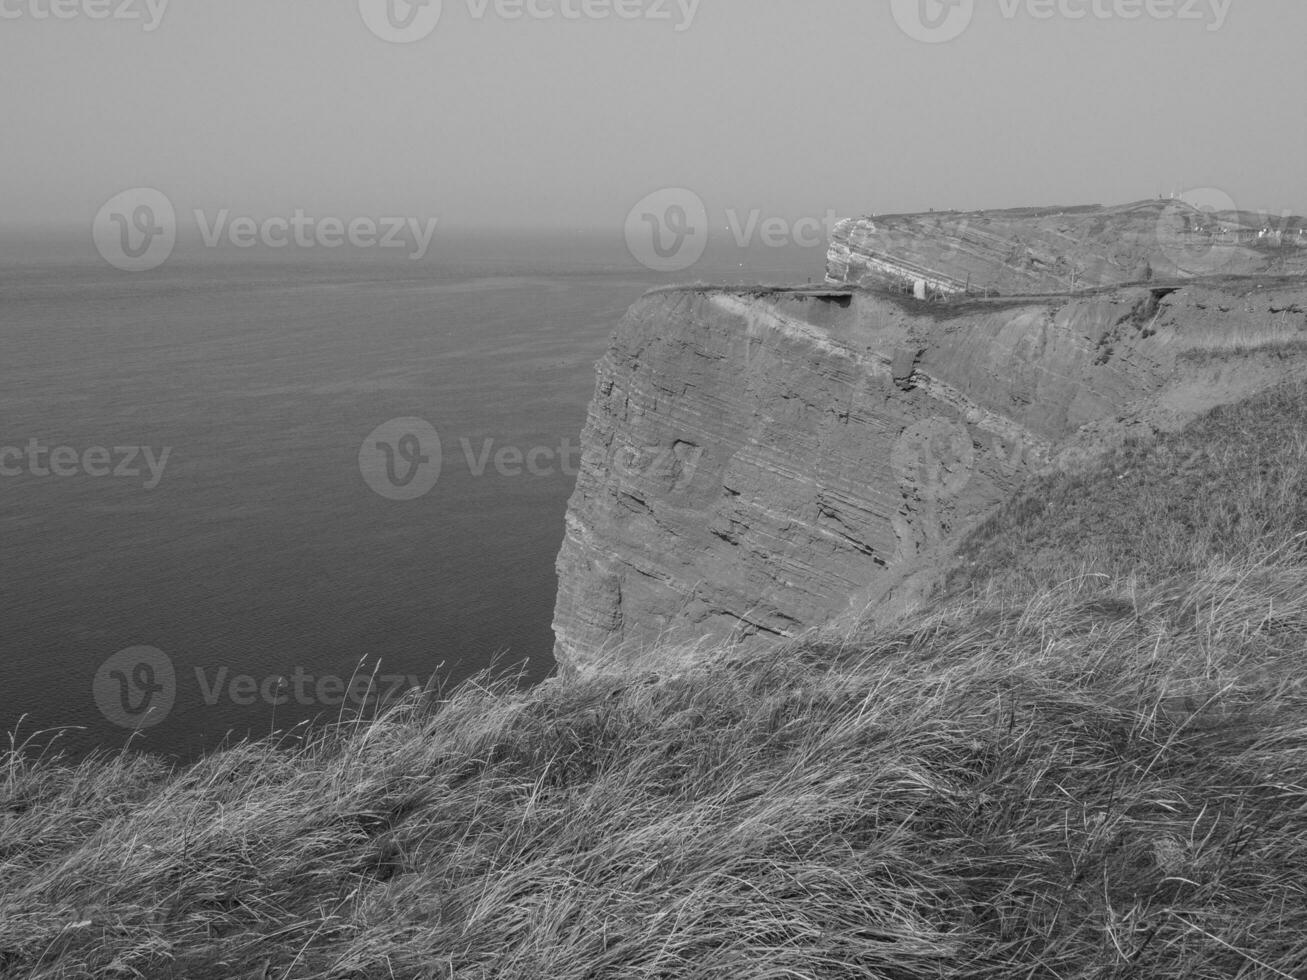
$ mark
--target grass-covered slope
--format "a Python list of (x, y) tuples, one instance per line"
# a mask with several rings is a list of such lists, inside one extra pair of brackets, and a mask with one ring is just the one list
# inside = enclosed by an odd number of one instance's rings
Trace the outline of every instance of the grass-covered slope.
[(959, 565), (950, 577), (951, 592), (963, 586), (983, 587), (993, 594), (1022, 598), (1051, 579), (1079, 574), (1103, 574), (1122, 582), (1131, 576), (1154, 582), (1171, 575), (1195, 573), (1213, 560), (1243, 563), (1258, 557), (1279, 564), (1307, 550), (1307, 390), (1293, 382), (1239, 404), (1217, 409), (1176, 434), (1164, 436), (1157, 442), (1126, 446), (1093, 471), (1076, 477), (1058, 476), (1035, 482), (1009, 502), (962, 544)]
[(11, 752), (0, 770), (0, 974), (25, 977), (291, 977), (752, 978), (1303, 977), (1307, 972), (1307, 570), (1303, 557), (1306, 394), (1294, 388), (1209, 418), (1153, 450), (1130, 449), (1102, 475), (1048, 481), (1013, 503), (970, 540), (951, 597), (913, 625), (838, 641), (812, 639), (760, 660), (729, 657), (680, 677), (612, 676), (548, 684), (531, 693), (469, 685), (439, 706), (410, 705), (375, 722), (326, 732), (297, 749), (245, 744), (176, 773), (137, 757), (71, 766)]

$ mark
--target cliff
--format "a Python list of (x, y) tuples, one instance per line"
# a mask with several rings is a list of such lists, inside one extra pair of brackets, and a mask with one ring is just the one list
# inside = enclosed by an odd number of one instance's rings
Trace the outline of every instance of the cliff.
[(1214, 275), (1300, 275), (1307, 271), (1307, 232), (1302, 218), (1231, 210), (1203, 210), (1182, 200), (1155, 200), (1108, 208), (1099, 206), (874, 216), (846, 220), (833, 228), (827, 275), (829, 283), (913, 288), (919, 281), (933, 293), (1025, 294), (1064, 292), (1129, 282)]
[(747, 645), (866, 615), (911, 573), (931, 568), (936, 555), (1032, 474), (1075, 467), (1125, 439), (1170, 430), (1217, 404), (1235, 401), (1303, 368), (1301, 360), (1285, 354), (1307, 338), (1307, 284), (1300, 279), (1209, 279), (1117, 287), (1070, 295), (927, 303), (865, 288), (816, 290), (666, 289), (648, 294), (627, 313), (597, 369), (597, 385), (583, 437), (584, 454), (558, 562), (560, 584), (554, 625), (560, 666), (581, 669), (614, 652), (634, 662), (651, 646), (735, 638)]

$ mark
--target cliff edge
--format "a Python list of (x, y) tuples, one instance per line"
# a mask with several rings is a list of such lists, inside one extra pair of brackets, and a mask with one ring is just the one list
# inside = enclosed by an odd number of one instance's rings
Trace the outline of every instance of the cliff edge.
[(747, 646), (796, 635), (812, 627), (859, 620), (894, 596), (901, 604), (916, 594), (903, 584), (923, 577), (956, 540), (1033, 474), (1081, 467), (1129, 437), (1148, 438), (1307, 369), (1296, 352), (1307, 338), (1307, 283), (1300, 278), (1231, 276), (1147, 281), (1062, 294), (923, 301), (863, 286), (816, 289), (673, 288), (650, 292), (627, 313), (597, 369), (597, 385), (583, 436), (583, 458), (558, 562), (560, 585), (555, 614), (556, 657), (563, 669), (584, 669), (611, 655), (633, 662), (654, 647), (736, 640)]

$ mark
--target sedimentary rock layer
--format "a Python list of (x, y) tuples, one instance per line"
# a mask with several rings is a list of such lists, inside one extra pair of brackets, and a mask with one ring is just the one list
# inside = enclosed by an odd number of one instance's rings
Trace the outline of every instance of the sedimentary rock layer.
[(1307, 272), (1307, 232), (1302, 218), (1234, 211), (1205, 211), (1182, 200), (1156, 200), (1109, 208), (1097, 206), (1055, 209), (1029, 209), (874, 216), (846, 220), (834, 228), (829, 252), (827, 278), (829, 283), (912, 287), (919, 281), (933, 293), (1022, 294), (1059, 293), (1147, 280), (1217, 275), (1289, 275)]
[(597, 385), (583, 437), (584, 455), (558, 562), (560, 585), (554, 625), (561, 666), (584, 669), (612, 651), (634, 660), (655, 643), (738, 638), (751, 644), (863, 613), (893, 576), (979, 518), (1031, 473), (1078, 460), (1131, 421), (1166, 427), (1296, 370), (1298, 359), (1257, 355), (1307, 337), (1307, 290), (1301, 281), (1254, 282), (1235, 279), (1118, 288), (1072, 296), (924, 303), (866, 290), (766, 291), (699, 288), (656, 290), (630, 309), (597, 369)]

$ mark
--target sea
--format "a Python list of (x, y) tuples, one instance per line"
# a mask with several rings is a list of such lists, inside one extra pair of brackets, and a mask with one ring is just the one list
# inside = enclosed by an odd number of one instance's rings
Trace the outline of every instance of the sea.
[(126, 273), (107, 264), (86, 242), (29, 234), (0, 240), (0, 734), (11, 748), (76, 757), (129, 747), (184, 762), (245, 737), (301, 738), (315, 727), (370, 716), (417, 688), (440, 695), (469, 680), (498, 675), (531, 685), (552, 673), (554, 573), (596, 363), (623, 313), (647, 289), (677, 281), (802, 283), (822, 280), (821, 248), (771, 248), (714, 239), (696, 267), (672, 274), (649, 271), (631, 257), (620, 234), (487, 232), (439, 235), (422, 261), (381, 253), (181, 248), (156, 270)]

